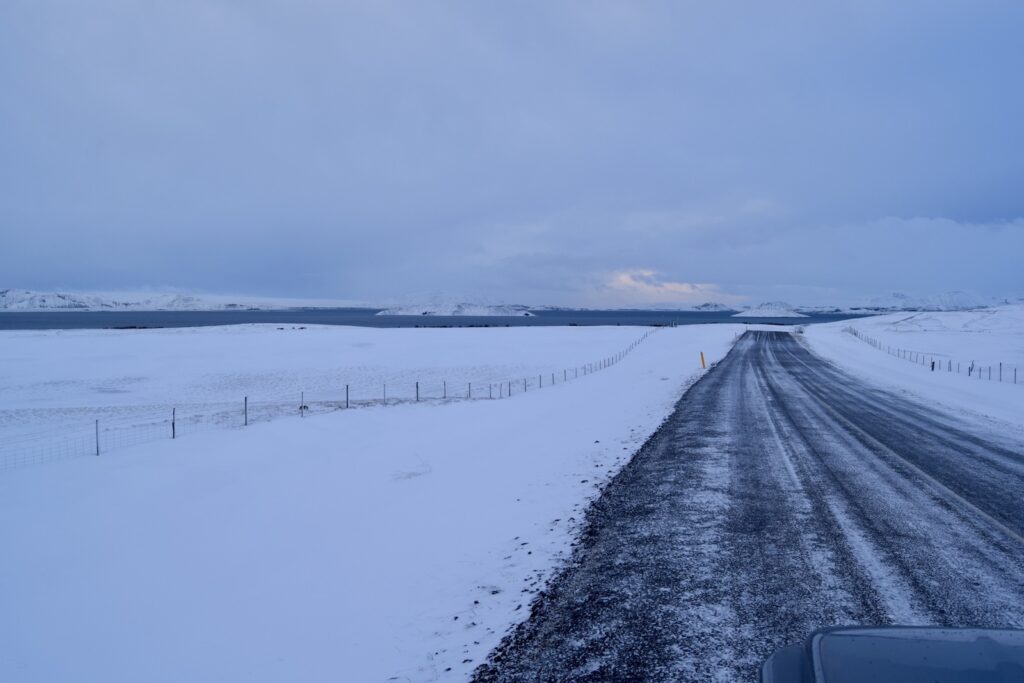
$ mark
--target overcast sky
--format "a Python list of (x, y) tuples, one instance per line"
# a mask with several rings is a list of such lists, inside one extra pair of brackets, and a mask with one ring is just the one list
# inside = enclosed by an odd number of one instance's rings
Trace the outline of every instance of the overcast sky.
[(134, 290), (142, 288), (389, 301), (441, 296), (481, 300), (590, 306), (789, 300), (794, 303), (847, 303), (897, 290), (925, 294), (959, 289), (1000, 297), (1024, 292), (1024, 2), (873, 0), (784, 2), (409, 2), (5, 0), (0, 5), (0, 285), (35, 289)]

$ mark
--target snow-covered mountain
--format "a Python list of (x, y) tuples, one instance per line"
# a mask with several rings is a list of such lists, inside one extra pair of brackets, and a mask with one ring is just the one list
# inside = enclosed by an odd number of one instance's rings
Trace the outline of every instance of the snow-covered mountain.
[(534, 315), (526, 306), (501, 304), (497, 305), (462, 303), (436, 303), (430, 304), (399, 306), (390, 308), (380, 311), (375, 315), (390, 316), (478, 316), (482, 317), (491, 316), (510, 316), (521, 317)]
[(957, 290), (939, 294), (925, 296), (913, 295), (903, 292), (894, 292), (888, 295), (870, 300), (865, 308), (879, 310), (942, 311), (956, 311), (990, 307), (1015, 303), (1012, 299), (997, 297), (987, 297), (964, 291)]
[(692, 310), (700, 312), (727, 312), (736, 311), (739, 309), (718, 303), (708, 302), (706, 303), (700, 304), (693, 307)]
[(807, 316), (795, 310), (790, 304), (783, 302), (766, 302), (754, 307), (736, 313), (731, 317), (754, 318), (799, 318)]
[(356, 302), (273, 298), (234, 297), (215, 295), (194, 295), (170, 293), (156, 294), (38, 292), (20, 289), (1, 289), (0, 294), (0, 311), (154, 311), (276, 310), (294, 308), (319, 308), (357, 306)]

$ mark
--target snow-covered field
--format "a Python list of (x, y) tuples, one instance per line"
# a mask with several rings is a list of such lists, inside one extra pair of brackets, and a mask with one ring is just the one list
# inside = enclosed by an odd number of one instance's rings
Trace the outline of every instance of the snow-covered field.
[[(579, 379), (497, 400), (407, 403), (275, 420), (240, 429), (219, 429), (0, 474), (0, 606), (0, 681), (295, 681), (464, 680), (511, 624), (525, 617), (531, 597), (567, 551), (586, 503), (666, 416), (685, 385), (699, 375), (699, 351), (713, 361), (725, 354), (741, 326), (715, 325), (664, 329), (652, 335), (618, 364)], [(382, 376), (409, 395), (416, 378), (491, 381), (556, 372), (618, 352), (643, 332), (638, 328), (383, 329), (242, 327), (135, 331), (13, 332), (0, 334), (4, 429), (17, 428), (26, 411), (59, 424), (96, 409), (129, 411), (133, 405), (219, 402), (258, 394), (335, 394), (344, 382), (370, 390)]]
[(415, 400), (417, 382), (422, 400), (499, 397), (522, 390), (524, 381), (529, 389), (576, 376), (576, 370), (623, 349), (644, 332), (630, 327), (559, 328), (385, 329), (334, 326), (240, 325), (222, 327), (131, 330), (22, 331), (0, 332), (0, 358), (5, 359), (0, 384), (0, 469), (16, 455), (37, 459), (92, 452), (94, 420), (98, 420), (103, 450), (171, 435), (170, 417), (175, 409), (177, 435), (182, 436), (206, 427), (241, 425), (246, 396), (250, 422), (297, 413), (303, 399), (314, 413), (344, 407), (347, 392), (351, 406), (387, 401)]
[[(842, 367), (862, 375), (883, 386), (894, 387), (959, 410), (975, 412), (1024, 426), (1024, 304), (969, 311), (901, 313), (806, 327), (804, 335), (814, 350)], [(877, 343), (877, 348), (847, 332), (850, 327)], [(1002, 382), (998, 382), (1000, 362), (1003, 366)], [(931, 370), (931, 359), (936, 360), (936, 371)], [(1018, 383), (1013, 385), (1015, 369)], [(968, 368), (973, 364), (974, 368), (968, 376)], [(906, 358), (924, 360), (915, 362)]]

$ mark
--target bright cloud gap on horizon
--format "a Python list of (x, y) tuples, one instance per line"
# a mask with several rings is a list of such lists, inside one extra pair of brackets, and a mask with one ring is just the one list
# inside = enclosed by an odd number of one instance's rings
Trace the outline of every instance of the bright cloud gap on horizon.
[(1016, 86), (1024, 61), (1017, 28), (1024, 23), (1024, 6), (1017, 2), (862, 2), (855, 5), (647, 3), (414, 4), (283, 2), (240, 4), (194, 0), (165, 4), (14, 0), (0, 9), (0, 286), (48, 291), (176, 291), (380, 302), (438, 299), (595, 307), (740, 305), (778, 299), (809, 305), (857, 305), (897, 290), (925, 296), (960, 290), (991, 298), (1024, 295), (1024, 197), (1018, 187), (1024, 172), (1024, 90)]

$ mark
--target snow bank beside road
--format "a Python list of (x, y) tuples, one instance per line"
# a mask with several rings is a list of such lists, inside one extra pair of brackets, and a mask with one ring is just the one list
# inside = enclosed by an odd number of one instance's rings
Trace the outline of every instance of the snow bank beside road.
[[(682, 326), (658, 332), (618, 365), (575, 381), (501, 401), (406, 405), (339, 412), (303, 420), (296, 418), (147, 445), (104, 455), (14, 471), (0, 478), (0, 538), (7, 559), (0, 566), (0, 679), (24, 681), (283, 681), (464, 680), (512, 623), (526, 616), (529, 601), (567, 548), (584, 504), (669, 413), (685, 379), (696, 377), (700, 350), (713, 360), (725, 354), (741, 325)], [(478, 339), (466, 333), (533, 334), (533, 355), (545, 353), (545, 331), (559, 328), (511, 328), (498, 330), (372, 330), (375, 334), (450, 333), (448, 352), (470, 354)], [(113, 351), (107, 361), (97, 355), (89, 372), (120, 360)], [(252, 347), (246, 363), (258, 363)]]
[[(816, 352), (843, 367), (883, 385), (897, 388), (956, 409), (979, 413), (1024, 426), (1024, 306), (1015, 305), (974, 311), (946, 312), (900, 313), (848, 321), (807, 326), (804, 335)], [(910, 350), (936, 360), (936, 372), (930, 371), (930, 362), (923, 366), (888, 354), (889, 348)], [(880, 342), (880, 350), (845, 331), (848, 327)], [(969, 377), (966, 370), (972, 361), (978, 366), (986, 369), (980, 380), (976, 371)], [(1002, 383), (996, 381), (999, 361), (1004, 364)], [(1014, 366), (1018, 371), (1017, 385), (1012, 384)], [(993, 380), (987, 380), (989, 366), (993, 367)]]

